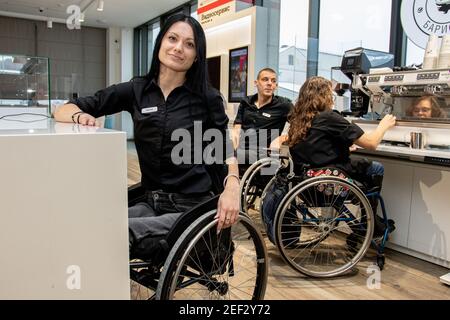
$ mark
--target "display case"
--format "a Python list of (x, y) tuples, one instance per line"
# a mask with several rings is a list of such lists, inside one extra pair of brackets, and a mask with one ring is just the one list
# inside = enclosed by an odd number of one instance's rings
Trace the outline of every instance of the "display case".
[(32, 113), (49, 115), (50, 107), (50, 91), (49, 68), (49, 59), (44, 57), (35, 57), (20, 55), (0, 54), (0, 114), (3, 115), (7, 114)]

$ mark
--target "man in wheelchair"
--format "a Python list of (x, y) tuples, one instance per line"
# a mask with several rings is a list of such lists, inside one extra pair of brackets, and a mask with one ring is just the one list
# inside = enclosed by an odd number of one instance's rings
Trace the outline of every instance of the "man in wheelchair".
[[(317, 168), (314, 173), (320, 172), (320, 167), (332, 172), (334, 167), (340, 171), (339, 175), (361, 182), (367, 190), (374, 188), (381, 189), (384, 171), (383, 164), (365, 159), (353, 161), (350, 157), (350, 147), (354, 144), (367, 149), (375, 150), (382, 139), (386, 131), (395, 125), (396, 117), (387, 114), (380, 122), (375, 131), (366, 133), (355, 124), (350, 123), (339, 114), (332, 110), (334, 102), (331, 82), (321, 77), (312, 77), (305, 82), (301, 88), (298, 99), (289, 117), (290, 127), (287, 142), (294, 165), (294, 174), (299, 177), (306, 177), (305, 164), (307, 168)], [(270, 240), (274, 242), (273, 225), (274, 215), (281, 201), (288, 190), (285, 175), (279, 174), (275, 182), (268, 191), (263, 207), (263, 216), (267, 226), (267, 230)], [(368, 197), (375, 216), (374, 237), (383, 235), (386, 228), (394, 228), (392, 219), (387, 226), (378, 215), (376, 215), (378, 199)], [(300, 232), (294, 228), (287, 225), (283, 228), (293, 228), (290, 232), (286, 230), (282, 233), (287, 237), (293, 238), (291, 233)], [(290, 219), (286, 214), (285, 219)]]
[(238, 156), (240, 176), (245, 172), (249, 165), (261, 158), (267, 156), (267, 150), (274, 139), (283, 134), (286, 129), (287, 121), (287, 117), (293, 106), (291, 102), (286, 98), (275, 95), (273, 94), (277, 88), (277, 74), (272, 68), (265, 68), (260, 70), (254, 83), (257, 89), (257, 94), (247, 97), (241, 101), (238, 110), (234, 123), (232, 135), (233, 144)]

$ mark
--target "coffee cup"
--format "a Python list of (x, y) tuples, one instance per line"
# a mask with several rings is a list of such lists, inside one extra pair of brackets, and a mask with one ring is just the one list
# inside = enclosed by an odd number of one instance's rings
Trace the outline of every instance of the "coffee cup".
[(439, 37), (435, 34), (430, 34), (428, 42), (425, 51), (424, 57), (423, 64), (422, 68), (425, 70), (430, 69), (434, 69), (437, 67), (439, 58), (439, 52), (440, 48), (439, 43)]
[(443, 35), (442, 42), (439, 57), (438, 65), (437, 67), (441, 69), (450, 67), (450, 34)]
[(425, 137), (423, 133), (421, 132), (410, 132), (410, 148), (415, 149), (423, 149), (425, 146)]

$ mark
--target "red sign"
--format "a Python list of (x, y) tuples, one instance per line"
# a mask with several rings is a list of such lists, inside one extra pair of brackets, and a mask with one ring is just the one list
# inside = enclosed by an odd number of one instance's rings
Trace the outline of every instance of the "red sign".
[(197, 11), (198, 14), (201, 14), (207, 11), (211, 10), (228, 3), (233, 1), (235, 0), (217, 0), (205, 6), (199, 8)]

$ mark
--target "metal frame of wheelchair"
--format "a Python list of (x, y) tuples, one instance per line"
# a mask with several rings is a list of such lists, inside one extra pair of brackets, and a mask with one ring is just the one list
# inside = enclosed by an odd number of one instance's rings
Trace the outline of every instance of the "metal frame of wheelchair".
[[(278, 165), (280, 169), (289, 170), (289, 190), (280, 203), (275, 214), (274, 225), (275, 244), (284, 260), (294, 269), (304, 274), (314, 277), (334, 277), (345, 273), (354, 267), (366, 253), (371, 243), (377, 249), (376, 262), (381, 271), (385, 265), (384, 248), (390, 232), (387, 227), (381, 239), (373, 239), (374, 217), (368, 198), (373, 196), (381, 205), (383, 222), (387, 225), (388, 221), (384, 202), (380, 194), (380, 189), (375, 189), (362, 191), (362, 184), (337, 177), (324, 175), (303, 180), (293, 175), (293, 164), (291, 158), (273, 158), (269, 157), (254, 163), (244, 174), (241, 181), (241, 210), (248, 213), (249, 207), (248, 200), (254, 201), (260, 197), (259, 212), (263, 221), (262, 206), (266, 195), (271, 185), (275, 181), (275, 177), (269, 177), (269, 182), (265, 184), (266, 179), (255, 179), (263, 167), (271, 165)], [(301, 231), (299, 237), (293, 236), (290, 242), (283, 237), (283, 227), (286, 223), (287, 219), (291, 219), (290, 226), (297, 226)], [(323, 194), (328, 189), (329, 198)]]
[[(130, 261), (130, 275), (133, 297), (133, 289), (136, 298), (153, 299), (165, 299), (202, 300), (207, 299), (258, 300), (264, 298), (267, 281), (268, 267), (267, 252), (264, 241), (259, 231), (245, 213), (241, 212), (237, 223), (230, 228), (222, 230), (219, 234), (216, 230), (217, 219), (215, 219), (218, 196), (182, 214), (166, 237), (160, 238), (155, 248), (151, 248), (153, 255), (144, 259), (134, 259)], [(142, 188), (138, 185), (129, 189), (129, 206), (144, 200)]]
[(240, 185), (241, 205), (241, 210), (247, 213), (251, 206), (255, 205), (258, 200), (261, 196), (266, 187), (271, 180), (272, 176), (268, 175), (260, 175), (260, 172), (265, 168), (269, 170), (269, 167), (274, 168), (278, 168), (282, 165), (281, 161), (287, 161), (290, 163), (288, 164), (292, 169), (293, 165), (292, 161), (289, 157), (276, 155), (275, 153), (276, 157), (268, 157), (260, 159), (252, 164), (245, 172), (242, 177)]

